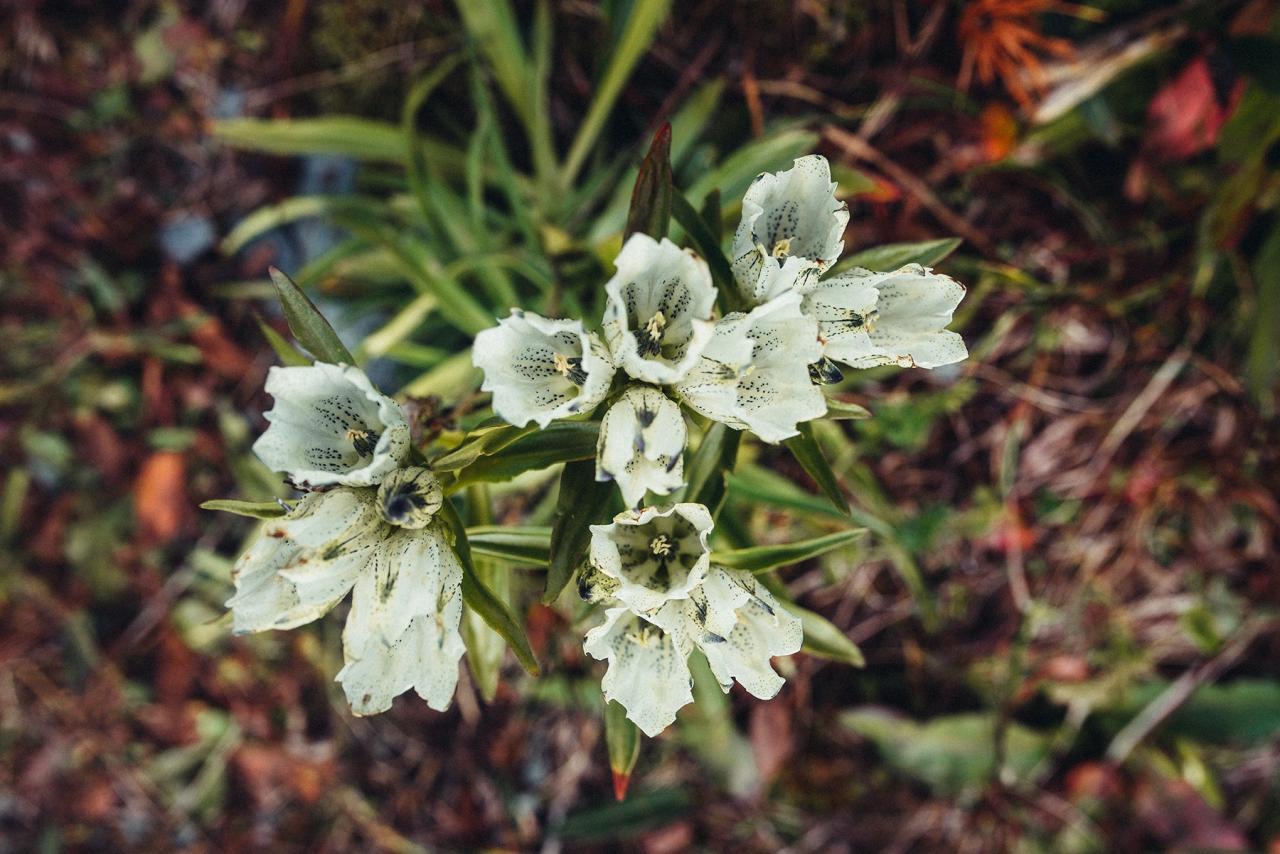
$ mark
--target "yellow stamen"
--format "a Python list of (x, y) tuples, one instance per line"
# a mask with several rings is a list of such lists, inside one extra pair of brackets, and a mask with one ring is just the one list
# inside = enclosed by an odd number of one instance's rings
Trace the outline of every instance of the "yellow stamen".
[(771, 253), (774, 258), (781, 259), (785, 258), (791, 254), (791, 238), (787, 237), (777, 241), (774, 246)]

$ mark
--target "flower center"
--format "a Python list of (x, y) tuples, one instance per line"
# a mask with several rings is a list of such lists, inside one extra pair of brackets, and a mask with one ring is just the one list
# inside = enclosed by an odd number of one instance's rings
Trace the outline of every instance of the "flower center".
[(667, 534), (661, 534), (651, 540), (649, 545), (649, 549), (652, 554), (658, 557), (669, 557), (674, 549), (674, 544), (671, 539)]
[(555, 371), (568, 379), (577, 386), (583, 386), (588, 376), (582, 366), (582, 357), (569, 357), (556, 353), (553, 357), (553, 367)]
[(637, 349), (641, 356), (653, 356), (659, 353), (663, 332), (667, 324), (667, 320), (663, 312), (659, 310), (647, 321), (637, 335)]
[(854, 310), (850, 310), (847, 315), (844, 322), (852, 329), (864, 329), (869, 333), (874, 332), (878, 321), (878, 310), (873, 308), (864, 313)]
[(377, 446), (381, 433), (367, 429), (362, 426), (360, 428), (350, 427), (346, 432), (346, 438), (360, 456), (367, 456), (373, 454)]
[(783, 259), (791, 254), (791, 245), (792, 239), (789, 237), (785, 237), (778, 240), (774, 245), (771, 252), (772, 257), (779, 259)]

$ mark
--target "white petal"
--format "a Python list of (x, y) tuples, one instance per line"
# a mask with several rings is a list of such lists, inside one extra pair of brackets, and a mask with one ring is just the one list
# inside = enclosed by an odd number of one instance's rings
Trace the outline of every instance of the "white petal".
[(835, 198), (836, 183), (831, 180), (829, 164), (824, 157), (814, 155), (797, 159), (792, 169), (759, 175), (744, 196), (742, 220), (735, 234), (733, 253), (735, 274), (744, 290), (760, 304), (794, 287), (803, 288), (805, 283), (835, 262), (843, 248), (842, 236), (849, 219), (847, 205)]
[(522, 427), (532, 420), (544, 428), (553, 420), (591, 411), (607, 394), (615, 369), (613, 361), (606, 347), (577, 320), (554, 320), (513, 308), (510, 316), (476, 335), (473, 347), (473, 363), (486, 374), (481, 390), (493, 392), (493, 411), (511, 424)]
[(318, 363), (308, 366), (270, 368), (265, 388), (275, 399), (274, 407), (264, 415), (271, 425), (253, 445), (254, 452), (273, 470), (286, 473), (292, 483), (303, 489), (334, 485), (359, 486), (375, 485), (404, 459), (409, 445), (409, 428), (402, 410), (395, 401), (377, 391), (362, 371), (355, 367)]
[(667, 495), (683, 484), (683, 453), (687, 437), (687, 429), (678, 405), (655, 388), (643, 386), (628, 389), (608, 411), (602, 421), (597, 458), (597, 480), (615, 479), (628, 507), (639, 505), (647, 490), (659, 495)]
[(355, 585), (352, 606), (343, 634), (345, 666), (337, 675), (355, 714), (374, 714), (388, 709), (395, 697), (412, 687), (435, 709), (447, 709), (456, 685), (458, 662), (465, 649), (458, 629), (461, 616), (461, 563), (436, 524), (423, 529), (391, 529), (370, 570), (362, 574)]
[(797, 424), (822, 416), (826, 411), (825, 397), (810, 379), (808, 367), (823, 354), (816, 321), (800, 311), (800, 295), (791, 291), (752, 310), (749, 314), (728, 315), (717, 323), (716, 333), (697, 365), (675, 389), (690, 407), (708, 417), (739, 429), (749, 429), (766, 442), (778, 442), (798, 433)]
[(700, 504), (680, 503), (663, 510), (655, 507), (626, 511), (617, 515), (610, 525), (591, 525), (590, 563), (600, 572), (619, 583), (611, 593), (616, 599), (639, 614), (661, 607), (667, 600), (686, 598), (691, 590), (701, 582), (709, 566), (708, 535), (714, 524), (706, 507)]
[(648, 737), (655, 737), (674, 721), (678, 710), (692, 701), (692, 680), (687, 664), (688, 648), (680, 649), (669, 635), (624, 608), (609, 608), (604, 623), (587, 633), (584, 650), (595, 659), (608, 661), (607, 671), (602, 681), (602, 689), (606, 699), (616, 701), (627, 710), (627, 715)]
[(712, 329), (711, 317), (716, 295), (707, 263), (690, 250), (683, 250), (665, 238), (659, 241), (638, 232), (630, 237), (615, 260), (616, 272), (606, 285), (607, 300), (604, 317), (605, 338), (616, 360), (629, 375), (641, 381), (661, 384), (674, 382), (684, 375), (695, 362), (710, 338)]
[[(827, 341), (826, 356), (860, 368), (891, 364), (931, 368), (960, 361), (967, 357), (967, 350), (960, 336), (945, 329), (965, 292), (963, 285), (918, 265), (909, 265), (896, 271), (884, 273), (856, 270), (820, 282), (805, 299), (805, 308), (819, 319), (822, 335)], [(867, 309), (868, 291), (875, 291), (874, 308)]]
[(726, 597), (718, 605), (722, 609), (734, 603), (737, 619), (728, 633), (703, 633), (697, 640), (723, 690), (728, 691), (733, 681), (737, 681), (748, 692), (761, 699), (770, 699), (780, 691), (785, 681), (773, 669), (770, 662), (772, 656), (793, 654), (801, 648), (803, 638), (800, 619), (788, 611), (748, 572), (715, 567), (708, 577), (706, 588), (710, 611), (716, 611), (716, 597)]
[(292, 628), (312, 621), (327, 612), (345, 596), (370, 558), (379, 528), (370, 490), (343, 490), (307, 494), (287, 516), (264, 523), (251, 546), (236, 563), (232, 575), (237, 592), (226, 604), (232, 611), (233, 631), (240, 633)]

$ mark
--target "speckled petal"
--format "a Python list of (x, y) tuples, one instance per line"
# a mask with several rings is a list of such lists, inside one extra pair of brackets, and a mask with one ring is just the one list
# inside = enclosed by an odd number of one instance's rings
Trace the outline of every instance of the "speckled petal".
[(482, 390), (492, 392), (494, 412), (511, 424), (522, 427), (532, 420), (544, 428), (553, 420), (591, 412), (607, 395), (615, 369), (612, 357), (598, 337), (586, 331), (581, 321), (547, 319), (531, 312), (514, 309), (498, 325), (477, 334), (473, 347), (473, 363), (485, 373)]
[(376, 485), (387, 473), (399, 466), (408, 451), (409, 429), (404, 413), (395, 401), (377, 391), (362, 371), (350, 366), (319, 363), (308, 366), (270, 368), (265, 389), (276, 400), (273, 408), (264, 415), (270, 425), (252, 447), (261, 460), (273, 470), (285, 473), (293, 484), (303, 489), (337, 485), (352, 486)]
[(678, 405), (654, 387), (638, 386), (627, 390), (610, 408), (603, 419), (598, 447), (596, 480), (615, 479), (628, 507), (638, 506), (648, 490), (657, 495), (667, 495), (683, 484), (683, 454), (687, 437), (687, 429)]
[(620, 703), (627, 711), (627, 715), (648, 737), (655, 737), (674, 721), (678, 710), (692, 701), (692, 680), (687, 664), (688, 648), (682, 649), (662, 630), (623, 607), (607, 609), (605, 622), (587, 633), (584, 650), (595, 659), (609, 662), (601, 685), (605, 698)]
[(226, 604), (232, 613), (233, 632), (240, 633), (293, 628), (314, 620), (330, 610), (348, 593), (376, 546), (377, 517), (374, 509), (372, 490), (341, 490), (305, 495), (291, 513), (282, 518), (264, 522), (252, 544), (235, 565), (232, 574), (236, 592)]
[(418, 530), (390, 528), (373, 564), (355, 583), (352, 606), (343, 634), (345, 665), (337, 676), (356, 715), (376, 714), (390, 707), (395, 697), (412, 687), (436, 710), (448, 708), (458, 679), (458, 662), (465, 649), (458, 628), (461, 616), (461, 563), (436, 524)]
[(615, 260), (616, 273), (605, 286), (607, 296), (603, 327), (606, 341), (620, 367), (636, 380), (659, 384), (671, 383), (682, 377), (697, 360), (713, 332), (711, 318), (716, 296), (708, 265), (692, 251), (681, 249), (669, 240), (656, 241), (647, 235), (637, 233), (631, 236)]

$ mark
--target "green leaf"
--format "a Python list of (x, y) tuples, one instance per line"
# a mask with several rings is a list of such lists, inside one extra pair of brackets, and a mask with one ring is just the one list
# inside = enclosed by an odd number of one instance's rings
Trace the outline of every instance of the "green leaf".
[(638, 232), (659, 240), (666, 236), (671, 216), (673, 190), (670, 158), (671, 142), (671, 126), (668, 122), (662, 126), (654, 136), (648, 153), (642, 163), (633, 190), (624, 239)]
[(462, 444), (431, 461), (431, 468), (437, 472), (458, 470), (474, 462), (482, 456), (493, 454), (538, 429), (536, 423), (530, 423), (521, 428), (504, 422), (486, 426), (482, 426), (472, 430)]
[(504, 481), (528, 471), (546, 468), (552, 465), (595, 458), (600, 423), (561, 421), (553, 423), (546, 428), (523, 437), (497, 452), (480, 458), (459, 470), (455, 482), (447, 488), (451, 492), (470, 483)]
[(862, 268), (874, 271), (887, 272), (897, 270), (908, 264), (918, 264), (929, 267), (937, 264), (954, 252), (962, 243), (961, 238), (947, 238), (935, 240), (912, 243), (890, 244), (865, 250), (846, 257), (832, 267), (832, 274), (855, 268)]
[(662, 23), (669, 13), (672, 0), (634, 0), (621, 37), (609, 53), (609, 62), (567, 156), (560, 182), (563, 189), (572, 186), (634, 66), (648, 49)]
[[(996, 774), (996, 718), (990, 712), (941, 716), (921, 725), (883, 708), (863, 707), (843, 713), (840, 721), (847, 727), (874, 742), (887, 763), (901, 772), (928, 785), (937, 795), (950, 796), (972, 793), (988, 784)], [(1050, 748), (1051, 734), (1038, 732), (1016, 723), (1009, 723), (1005, 729), (1004, 753), (1006, 766), (1018, 778), (1026, 778), (1047, 755)]]
[(328, 322), (309, 299), (288, 276), (274, 267), (270, 267), (269, 272), (278, 294), (288, 324), (296, 340), (321, 361), (336, 364), (354, 365), (353, 357), (340, 340)]
[(807, 130), (789, 129), (773, 133), (747, 143), (719, 162), (715, 168), (700, 175), (696, 181), (685, 190), (687, 198), (703, 198), (714, 189), (719, 189), (723, 199), (734, 201), (740, 200), (752, 182), (761, 172), (782, 170), (791, 166), (795, 158), (812, 152), (818, 140), (818, 134)]
[(672, 209), (677, 222), (684, 228), (694, 245), (707, 261), (719, 295), (725, 304), (723, 308), (728, 311), (743, 310), (747, 303), (740, 291), (729, 262), (707, 224), (682, 194), (674, 194)]
[(606, 741), (613, 781), (615, 797), (619, 802), (625, 799), (631, 776), (637, 762), (641, 745), (641, 734), (637, 726), (627, 718), (625, 708), (615, 701), (606, 701), (604, 720)]
[(713, 516), (717, 515), (727, 491), (727, 478), (734, 468), (742, 433), (716, 421), (704, 434), (701, 442), (689, 461), (686, 471), (686, 485), (683, 490), (683, 500), (702, 504), (711, 509)]
[(287, 510), (281, 503), (274, 501), (257, 502), (231, 499), (215, 499), (203, 502), (199, 505), (201, 509), (231, 513), (237, 515), (261, 519), (279, 518), (285, 515)]
[(255, 312), (254, 318), (264, 337), (284, 366), (306, 366), (312, 364), (312, 360), (301, 353)]
[(540, 567), (548, 565), (551, 546), (551, 527), (539, 527), (475, 526), (467, 529), (469, 541), (473, 553), (520, 566)]
[(828, 398), (826, 418), (830, 420), (863, 420), (873, 418), (872, 413), (864, 407), (860, 405), (843, 401), (833, 398)]
[(834, 533), (810, 539), (786, 544), (759, 546), (712, 554), (712, 563), (726, 567), (758, 573), (810, 559), (854, 542), (866, 533), (865, 529), (854, 529)]
[[(486, 702), (492, 702), (496, 695), (501, 667), (505, 657), (506, 641), (475, 611), (468, 606), (464, 611), (461, 630), (467, 654), (467, 662), (479, 693)], [(499, 602), (508, 605), (511, 597), (511, 573), (495, 561), (481, 556), (473, 549), (473, 566), (478, 582), (491, 591)], [(491, 504), (486, 484), (477, 484), (467, 489), (468, 521), (476, 525), (489, 525), (492, 521)]]
[(446, 499), (439, 514), (453, 534), (455, 550), (463, 567), (462, 593), (465, 604), (476, 613), (510, 645), (518, 660), (528, 673), (534, 676), (540, 675), (540, 667), (523, 628), (509, 607), (499, 599), (478, 579), (472, 557), (466, 529), (452, 502)]
[(369, 161), (403, 162), (405, 155), (404, 141), (397, 127), (391, 124), (350, 116), (327, 116), (307, 119), (266, 120), (247, 118), (222, 119), (213, 123), (212, 135), (221, 141), (236, 147), (280, 155), (331, 154)]
[(846, 514), (850, 513), (850, 506), (814, 435), (811, 423), (805, 422), (798, 425), (799, 434), (783, 442), (786, 447), (836, 508)]
[(591, 457), (566, 464), (561, 476), (550, 542), (550, 558), (543, 601), (548, 604), (555, 601), (585, 559), (590, 541), (590, 525), (606, 522), (610, 515), (615, 487), (612, 481), (596, 481), (595, 476), (594, 448)]

